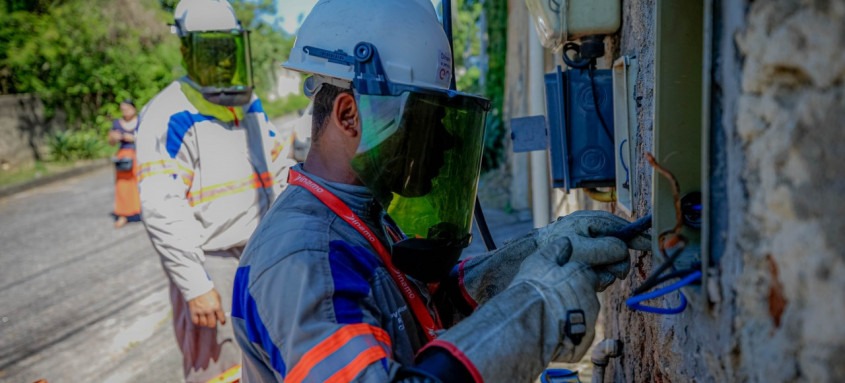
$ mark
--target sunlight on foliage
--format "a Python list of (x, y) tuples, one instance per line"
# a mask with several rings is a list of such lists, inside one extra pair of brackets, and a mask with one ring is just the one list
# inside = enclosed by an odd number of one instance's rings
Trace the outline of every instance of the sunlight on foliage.
[[(178, 0), (6, 0), (0, 3), (0, 94), (36, 94), (45, 104), (49, 117), (61, 110), (69, 133), (55, 136), (51, 144), (57, 157), (99, 155), (99, 146), (88, 142), (93, 139), (103, 142), (113, 119), (119, 115), (118, 103), (125, 98), (132, 98), (140, 108), (171, 82), (184, 74), (178, 39), (171, 34), (167, 24), (172, 22), (172, 11)], [(278, 65), (286, 58), (294, 39), (260, 15), (275, 15), (275, 3), (271, 0), (240, 0), (232, 2), (241, 21), (252, 30), (251, 38), (257, 93), (264, 98), (273, 88)], [(64, 150), (71, 142), (86, 149)]]

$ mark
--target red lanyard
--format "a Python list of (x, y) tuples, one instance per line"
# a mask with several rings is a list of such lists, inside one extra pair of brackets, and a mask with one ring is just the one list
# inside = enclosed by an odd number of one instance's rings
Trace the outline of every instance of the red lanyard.
[(342, 219), (355, 229), (368, 241), (379, 256), (408, 303), (417, 320), (423, 328), (426, 336), (429, 341), (437, 337), (435, 331), (442, 328), (435, 320), (424, 304), (418, 290), (408, 280), (406, 276), (393, 265), (389, 252), (374, 234), (346, 204), (329, 191), (325, 189), (308, 177), (292, 168), (289, 173), (289, 184), (304, 187)]

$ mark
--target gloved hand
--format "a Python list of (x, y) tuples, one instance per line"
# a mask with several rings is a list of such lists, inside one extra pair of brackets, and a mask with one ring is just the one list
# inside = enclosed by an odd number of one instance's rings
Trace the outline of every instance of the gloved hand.
[(540, 246), (554, 242), (563, 237), (568, 238), (572, 246), (573, 250), (570, 260), (584, 263), (592, 267), (598, 272), (600, 279), (599, 291), (603, 291), (616, 279), (625, 279), (630, 269), (630, 258), (628, 252), (628, 248), (642, 251), (651, 250), (651, 238), (647, 235), (641, 234), (627, 243), (615, 238), (607, 236), (626, 226), (629, 222), (622, 218), (605, 211), (591, 211), (585, 210), (576, 212), (560, 218), (556, 221), (538, 230), (537, 241)]
[(461, 284), (477, 304), (482, 304), (506, 288), (511, 282), (524, 259), (537, 250), (538, 246), (550, 243), (561, 238), (568, 238), (573, 249), (571, 260), (583, 263), (593, 267), (599, 272), (600, 282), (599, 291), (603, 291), (617, 278), (624, 279), (630, 268), (628, 248), (639, 250), (649, 250), (652, 242), (647, 235), (641, 235), (635, 238), (627, 245), (620, 240), (609, 237), (601, 237), (618, 230), (629, 223), (624, 219), (604, 211), (579, 211), (563, 217), (544, 227), (533, 231), (527, 235), (507, 243), (501, 248), (487, 254), (467, 260), (460, 266), (462, 279)]
[(591, 267), (583, 263), (570, 261), (574, 253), (570, 239), (562, 237), (553, 242), (545, 244), (526, 258), (522, 263), (515, 278), (507, 289), (491, 299), (467, 318), (439, 336), (429, 347), (442, 347), (456, 354), (463, 354), (487, 382), (529, 382), (535, 380), (542, 370), (552, 361), (574, 362), (580, 359), (590, 346), (595, 332), (594, 326), (600, 306), (596, 295), (599, 279)]

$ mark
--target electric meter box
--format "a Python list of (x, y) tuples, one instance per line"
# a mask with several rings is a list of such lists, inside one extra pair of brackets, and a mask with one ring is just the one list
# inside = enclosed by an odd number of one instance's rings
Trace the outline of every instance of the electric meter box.
[(606, 35), (615, 33), (621, 27), (621, 0), (525, 0), (543, 46), (555, 49), (559, 48), (567, 41), (590, 35)]

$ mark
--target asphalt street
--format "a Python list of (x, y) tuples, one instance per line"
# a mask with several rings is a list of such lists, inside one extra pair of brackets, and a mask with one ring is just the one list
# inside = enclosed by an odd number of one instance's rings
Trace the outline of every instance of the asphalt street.
[(170, 324), (170, 312), (166, 279), (141, 224), (132, 224), (118, 230), (112, 228), (113, 169), (105, 168), (93, 173), (12, 196), (0, 201), (0, 342), (0, 382), (32, 382), (45, 378), (51, 383), (89, 381), (115, 382), (150, 381), (179, 381), (181, 367)]

